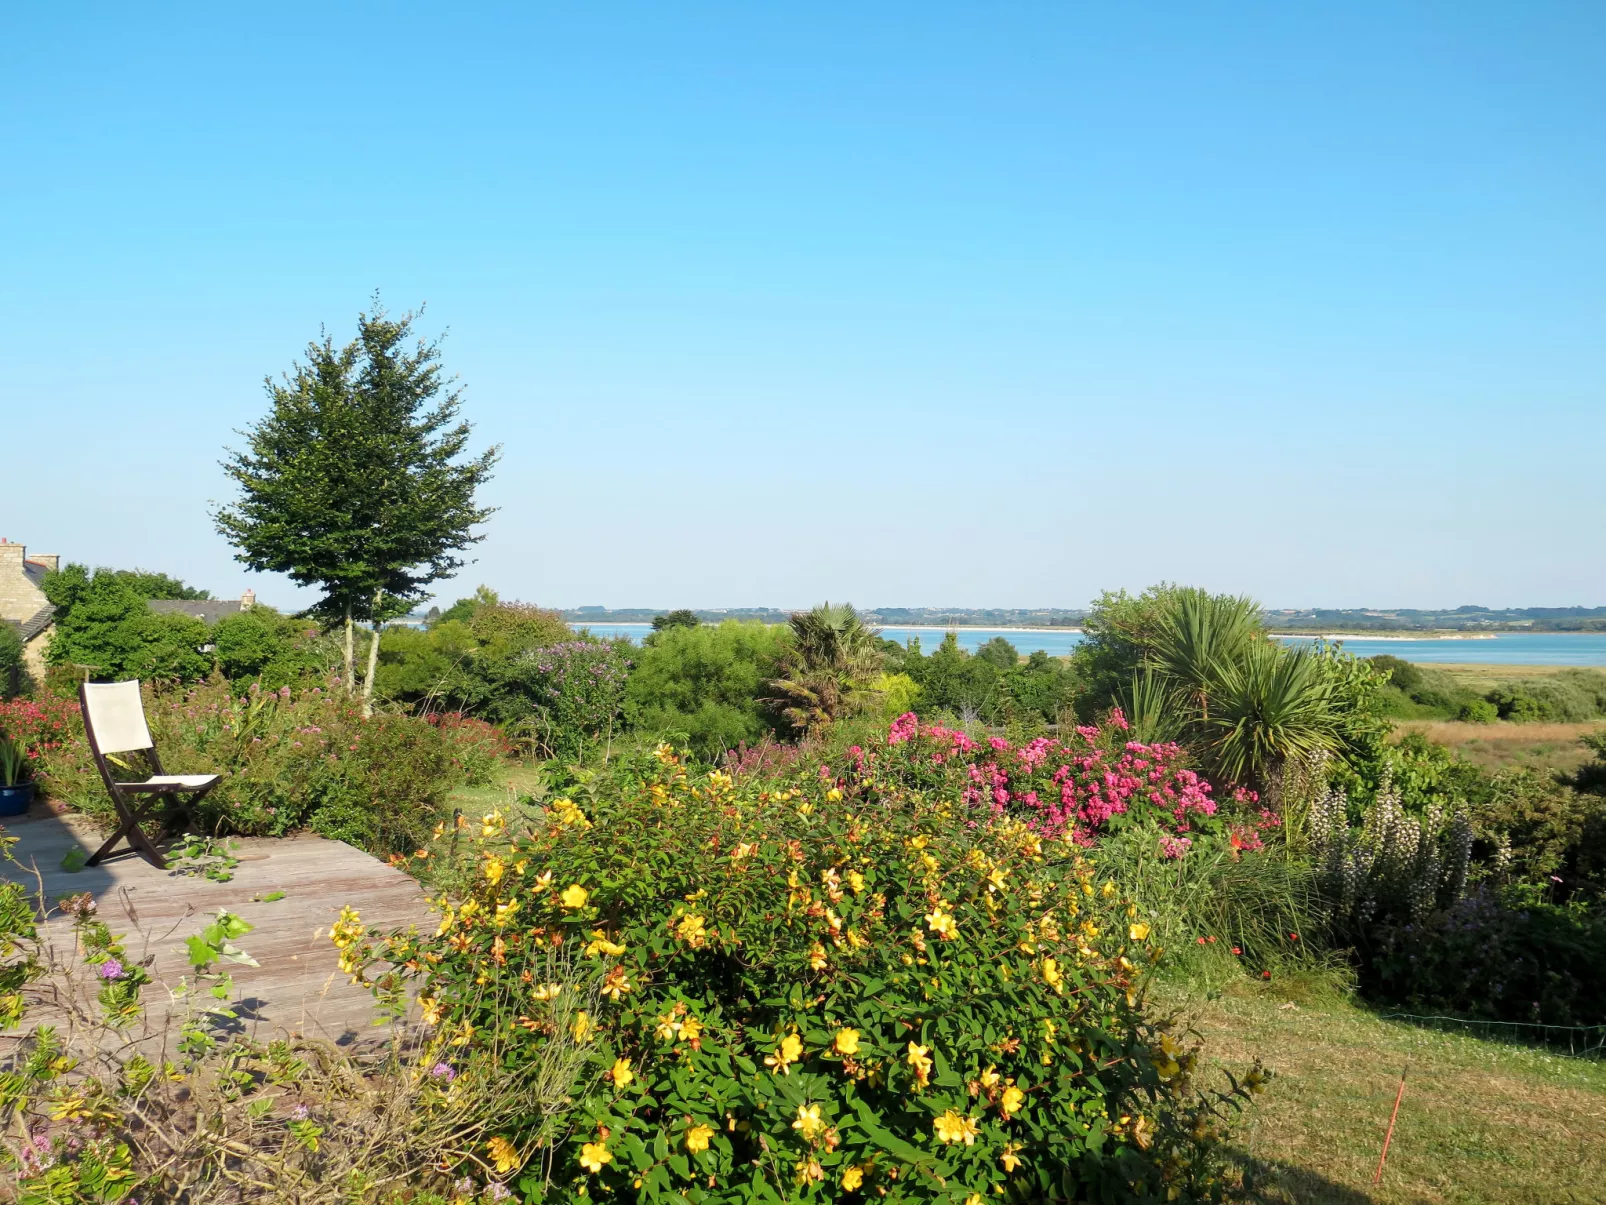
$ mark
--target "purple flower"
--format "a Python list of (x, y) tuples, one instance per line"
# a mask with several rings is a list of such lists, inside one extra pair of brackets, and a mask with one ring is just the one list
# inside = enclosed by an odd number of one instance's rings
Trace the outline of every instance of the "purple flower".
[(308, 1119), (310, 1112), (309, 1108), (304, 1103), (295, 1107), (292, 1111), (291, 1116), (293, 1121), (303, 1121)]
[(99, 976), (106, 980), (116, 980), (123, 977), (125, 970), (123, 964), (115, 958), (108, 958), (99, 965), (98, 972)]
[(457, 1072), (449, 1063), (443, 1061), (435, 1063), (430, 1072), (432, 1078), (443, 1079), (450, 1082), (456, 1078)]
[(500, 1182), (492, 1181), (487, 1187), (488, 1192), (492, 1200), (499, 1202), (507, 1199), (512, 1196), (512, 1192)]

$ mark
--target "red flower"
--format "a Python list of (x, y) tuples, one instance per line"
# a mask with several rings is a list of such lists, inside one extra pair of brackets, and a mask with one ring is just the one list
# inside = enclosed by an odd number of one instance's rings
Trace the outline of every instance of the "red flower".
[(1269, 980), (1271, 977), (1271, 972), (1268, 970), (1264, 970), (1262, 973), (1262, 978)]
[(1299, 941), (1299, 935), (1295, 932), (1290, 932), (1289, 936), (1290, 940), (1295, 941)]
[(1237, 946), (1233, 946), (1231, 949), (1234, 956), (1241, 956), (1241, 948)]

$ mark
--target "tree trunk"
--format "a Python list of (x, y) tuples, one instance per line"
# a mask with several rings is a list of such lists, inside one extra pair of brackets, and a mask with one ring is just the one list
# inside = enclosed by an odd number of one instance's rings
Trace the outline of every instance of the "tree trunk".
[(343, 679), (346, 695), (351, 696), (355, 690), (355, 664), (353, 619), (351, 609), (348, 601), (345, 611), (343, 657)]
[(362, 714), (366, 719), (372, 715), (372, 699), (380, 638), (380, 623), (378, 616), (382, 599), (382, 591), (376, 591), (374, 598), (371, 619), (371, 637), (363, 689)]

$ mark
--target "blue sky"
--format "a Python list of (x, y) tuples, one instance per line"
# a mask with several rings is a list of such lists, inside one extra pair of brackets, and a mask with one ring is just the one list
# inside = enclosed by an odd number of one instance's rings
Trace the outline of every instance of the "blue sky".
[(262, 378), (285, 370), (324, 324), (344, 338), (375, 288), (394, 310), (424, 303), (482, 437), (505, 445), (486, 539), (447, 599), (487, 580), (508, 595), (555, 605), (804, 605), (827, 597), (874, 605), (1083, 605), (1101, 589), (1177, 580), (1255, 594), (1271, 605), (1606, 605), (1606, 5), (1460, 2), (1436, 4), (1016, 5), (542, 5), (8, 6), (0, 15), (0, 401), (9, 456), (0, 472), (0, 534), (75, 560), (163, 569), (229, 595), (252, 583), (266, 600), (293, 606), (294, 590), (244, 574), (208, 521), (208, 502), (229, 496), (217, 459), (264, 407)]

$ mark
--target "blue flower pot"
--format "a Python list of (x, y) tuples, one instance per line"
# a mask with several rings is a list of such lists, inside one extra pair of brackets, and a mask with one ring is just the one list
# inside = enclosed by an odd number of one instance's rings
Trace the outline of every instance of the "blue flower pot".
[(32, 780), (9, 786), (0, 786), (0, 816), (18, 816), (26, 814), (35, 792), (35, 784)]

